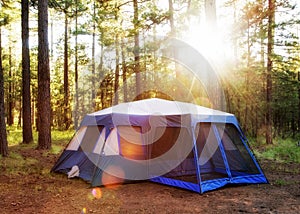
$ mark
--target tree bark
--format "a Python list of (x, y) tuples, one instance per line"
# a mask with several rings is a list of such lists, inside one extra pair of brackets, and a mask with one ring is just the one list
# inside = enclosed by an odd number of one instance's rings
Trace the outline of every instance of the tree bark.
[[(100, 86), (99, 84), (100, 90), (100, 95), (101, 105), (101, 109), (103, 109), (105, 104), (104, 100), (102, 88), (105, 78), (105, 73), (103, 69), (104, 65), (103, 66), (104, 62), (104, 47), (103, 43), (101, 43), (100, 52), (100, 62), (98, 67), (99, 73), (99, 78)], [(103, 41), (104, 33), (102, 30), (101, 35), (101, 41)]]
[(137, 0), (133, 0), (134, 17), (133, 21), (134, 25), (134, 72), (136, 76), (136, 95), (134, 96), (138, 97), (140, 95), (141, 91), (141, 83), (140, 64), (140, 56), (139, 33), (139, 24), (138, 13), (139, 11), (138, 6), (138, 2)]
[(23, 124), (22, 128), (23, 132), (23, 143), (27, 144), (32, 142), (33, 140), (32, 130), (31, 115), (31, 104), (30, 81), (31, 80), (30, 73), (30, 66), (29, 43), (29, 5), (28, 0), (22, 0), (21, 5), (22, 3), (22, 108)]
[(77, 129), (79, 125), (79, 106), (79, 102), (78, 79), (78, 11), (77, 7), (78, 5), (78, 1), (76, 0), (75, 21), (75, 76), (74, 74), (75, 82), (75, 102), (74, 119), (74, 125), (75, 129)]
[(298, 71), (298, 132), (300, 132), (300, 71)]
[(65, 26), (64, 45), (64, 127), (66, 131), (68, 129), (70, 125), (69, 115), (69, 88), (68, 71), (69, 67), (68, 66), (68, 16), (66, 12), (65, 15)]
[(95, 19), (96, 15), (96, 5), (95, 0), (94, 0), (93, 5), (93, 25), (92, 42), (92, 92), (91, 96), (92, 102), (92, 106), (93, 110), (96, 110), (96, 104), (95, 100), (96, 96), (95, 87), (95, 47), (96, 43), (95, 39), (96, 37), (95, 33), (96, 29), (96, 23)]
[(266, 113), (266, 143), (268, 144), (272, 144), (272, 105), (271, 107), (272, 99), (272, 77), (273, 61), (272, 56), (273, 58), (274, 40), (274, 33), (275, 13), (275, 0), (268, 0), (268, 34), (267, 55), (267, 62), (266, 83), (266, 106), (267, 104)]
[(122, 76), (123, 88), (124, 100), (122, 101), (126, 102), (128, 101), (128, 97), (127, 80), (127, 67), (125, 59), (125, 52), (124, 48), (125, 46), (123, 38), (122, 40), (121, 45), (121, 49), (122, 65)]
[(8, 147), (7, 136), (5, 119), (5, 115), (4, 96), (4, 77), (2, 63), (2, 51), (1, 32), (1, 25), (0, 27), (0, 154), (4, 157), (8, 156)]
[[(120, 67), (120, 49), (119, 34), (120, 33), (116, 32), (115, 39), (115, 49), (116, 59), (115, 63), (116, 63), (115, 67), (114, 84), (114, 89), (113, 93), (114, 97), (113, 104), (115, 105), (119, 103), (119, 95), (118, 91), (119, 87)], [(119, 17), (119, 13), (118, 9), (115, 13), (115, 20), (118, 21)]]
[(37, 149), (42, 149), (49, 150), (51, 147), (51, 125), (50, 118), (51, 114), (50, 97), (50, 77), (49, 58), (48, 35), (48, 0), (39, 0), (38, 3), (38, 64), (38, 118), (39, 116), (38, 123), (38, 145)]
[(12, 67), (12, 54), (11, 47), (9, 47), (9, 68), (8, 72), (9, 74), (8, 91), (8, 96), (7, 103), (8, 101), (7, 118), (7, 124), (10, 126), (12, 126), (14, 122), (13, 107), (14, 106), (13, 101), (13, 88), (12, 83), (13, 85)]
[[(168, 0), (169, 19), (170, 29), (170, 36), (176, 38), (177, 35), (175, 27), (174, 13), (173, 0)], [(176, 78), (180, 83), (181, 75), (180, 77), (181, 72), (178, 69), (178, 65), (175, 61), (174, 64)], [(174, 57), (176, 59), (178, 55), (177, 52), (176, 48), (175, 48), (171, 51), (173, 51)], [(174, 87), (175, 91), (175, 94), (178, 91), (180, 91), (180, 88), (177, 87), (178, 85)]]
[(119, 86), (120, 67), (119, 63), (120, 65), (119, 46), (119, 39), (118, 32), (115, 37), (115, 46), (116, 50), (115, 55), (116, 53), (116, 59), (115, 74), (114, 81), (115, 79), (114, 84), (114, 105), (118, 104), (119, 100), (118, 92)]
[(169, 10), (169, 17), (170, 15), (169, 19), (171, 32), (171, 37), (176, 37), (176, 31), (174, 21), (174, 11), (173, 4), (173, 0), (168, 0)]

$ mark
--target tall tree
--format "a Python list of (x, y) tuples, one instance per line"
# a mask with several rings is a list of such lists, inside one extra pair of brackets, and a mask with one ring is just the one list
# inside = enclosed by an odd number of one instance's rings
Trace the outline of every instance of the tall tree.
[(177, 37), (176, 36), (176, 32), (174, 18), (174, 11), (173, 4), (173, 0), (168, 0), (169, 10), (169, 19), (171, 32), (171, 36)]
[[(64, 102), (63, 109), (64, 127), (67, 131), (72, 123), (71, 118), (70, 96), (69, 70), (69, 33), (68, 35), (69, 27), (69, 23), (71, 19), (75, 17), (75, 25), (76, 30), (75, 35), (75, 71), (75, 79), (78, 78), (78, 60), (77, 55), (78, 47), (77, 43), (78, 27), (78, 16), (87, 9), (80, 0), (59, 0), (52, 6), (57, 10), (64, 13), (65, 16), (64, 35), (64, 83), (63, 81), (64, 89)], [(77, 117), (77, 111), (75, 114), (75, 120)], [(75, 80), (75, 88), (77, 82)], [(75, 7), (73, 6), (75, 3)]]
[(300, 68), (297, 69), (299, 69), (298, 72), (298, 132), (300, 132)]
[(95, 52), (96, 40), (95, 42), (96, 36), (96, 4), (95, 0), (93, 2), (93, 15), (92, 38), (92, 91), (91, 95), (92, 103), (93, 110), (95, 110), (96, 105), (95, 100), (96, 95), (95, 88)]
[(140, 63), (140, 46), (139, 41), (140, 37), (139, 30), (139, 13), (138, 0), (133, 0), (133, 5), (134, 15), (133, 19), (134, 31), (134, 72), (136, 76), (136, 96), (139, 96), (141, 92), (141, 82)]
[(115, 46), (116, 62), (115, 71), (115, 75), (114, 80), (115, 78), (114, 87), (114, 104), (118, 104), (119, 100), (119, 92), (118, 94), (119, 84), (120, 68), (120, 58), (119, 41), (119, 37), (118, 33), (116, 33), (115, 38)]
[(23, 143), (27, 144), (33, 141), (32, 129), (31, 116), (31, 104), (30, 81), (30, 66), (29, 43), (29, 5), (28, 0), (23, 0), (21, 1), (22, 9), (22, 13), (21, 17), (22, 21), (22, 56), (22, 104), (23, 126), (22, 125), (23, 132)]
[(127, 73), (128, 73), (127, 69), (125, 53), (125, 43), (123, 38), (122, 37), (121, 44), (121, 49), (122, 65), (122, 76), (123, 88), (123, 92), (124, 102), (127, 102), (128, 101), (127, 96), (128, 98), (128, 94), (127, 79)]
[(50, 77), (49, 58), (48, 35), (48, 0), (39, 0), (38, 3), (38, 125), (38, 149), (51, 149), (51, 117), (50, 94)]
[(78, 0), (76, 0), (75, 5), (75, 66), (75, 73), (74, 77), (75, 85), (75, 101), (74, 118), (74, 126), (76, 130), (78, 127), (78, 117), (79, 97), (78, 92), (79, 94), (78, 85)]
[[(70, 124), (70, 119), (68, 114), (69, 112), (69, 71), (68, 52), (68, 14), (69, 13), (65, 12), (65, 23), (64, 30), (65, 28), (64, 39), (64, 80), (64, 116), (63, 114), (64, 119), (64, 123), (65, 127), (63, 127), (67, 130), (69, 128)], [(67, 9), (69, 7), (67, 1), (65, 3)]]
[(216, 24), (216, 19), (217, 21), (216, 14), (216, 0), (205, 0), (205, 16), (208, 30), (210, 31), (215, 30)]
[(0, 3), (0, 7), (1, 11), (0, 16), (0, 153), (3, 157), (7, 157), (8, 155), (8, 147), (7, 134), (5, 118), (5, 112), (4, 93), (4, 76), (2, 60), (2, 26), (7, 25), (9, 21), (9, 16), (5, 13), (2, 10), (8, 6), (5, 1), (1, 0)]
[(1, 24), (0, 27), (0, 154), (5, 157), (8, 156), (8, 146), (6, 129), (5, 116), (4, 97), (4, 79), (2, 63), (2, 44), (1, 39), (2, 35), (1, 30)]
[(13, 89), (13, 81), (12, 66), (13, 68), (12, 61), (12, 48), (13, 47), (9, 46), (9, 54), (8, 58), (9, 64), (8, 72), (9, 76), (8, 87), (8, 96), (7, 100), (8, 104), (7, 113), (7, 124), (10, 126), (12, 126), (14, 122), (14, 117), (13, 110), (14, 106)]
[(266, 82), (266, 102), (267, 106), (266, 113), (266, 143), (268, 144), (272, 144), (272, 109), (271, 105), (272, 99), (272, 80), (273, 60), (274, 41), (275, 15), (275, 0), (268, 0), (268, 34), (267, 55), (267, 61)]
[[(78, 0), (75, 0), (75, 8), (74, 12), (75, 22), (75, 30), (74, 34), (75, 38), (75, 51), (74, 56), (75, 54), (74, 65), (75, 73), (74, 77), (75, 87), (75, 99), (74, 114), (73, 118), (74, 120), (74, 124), (75, 130), (78, 126), (79, 114), (79, 95), (78, 76), (79, 76), (78, 72), (79, 60), (78, 51), (79, 47), (78, 42), (78, 36), (82, 30), (83, 29), (79, 29), (78, 19), (87, 8), (83, 5), (82, 1)], [(70, 17), (74, 17), (73, 16), (70, 11)], [(93, 5), (95, 8), (95, 0), (94, 1)], [(93, 44), (94, 42), (94, 37), (93, 39)], [(94, 48), (94, 43), (93, 45), (93, 50)], [(65, 69), (65, 71), (67, 70), (69, 69)], [(94, 81), (94, 80), (95, 79), (91, 80)], [(95, 22), (94, 20), (93, 23)]]

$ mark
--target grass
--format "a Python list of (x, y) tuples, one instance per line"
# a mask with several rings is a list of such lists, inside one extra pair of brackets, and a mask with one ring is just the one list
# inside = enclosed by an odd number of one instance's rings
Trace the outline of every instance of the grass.
[[(6, 159), (0, 156), (0, 170), (5, 170), (6, 174), (11, 176), (18, 175), (23, 175), (27, 174), (36, 173), (48, 174), (50, 169), (45, 169), (45, 172), (41, 171), (41, 167), (38, 163), (38, 159), (33, 158), (24, 156), (23, 153), (27, 151), (34, 151), (37, 146), (38, 133), (33, 129), (33, 135), (34, 141), (30, 144), (22, 144), (22, 129), (16, 126), (12, 126), (7, 128), (8, 132), (7, 136), (9, 149), (9, 155)], [(51, 131), (52, 138), (52, 145), (51, 150), (47, 151), (42, 151), (42, 156), (44, 157), (49, 155), (56, 155), (62, 152), (62, 151), (68, 143), (72, 136), (73, 136), (74, 130), (63, 131), (53, 130)]]
[(264, 144), (260, 146), (259, 145), (255, 145), (255, 153), (259, 158), (263, 158), (271, 160), (273, 160), (284, 163), (300, 163), (300, 147), (298, 146), (297, 145), (297, 141), (293, 139), (274, 139), (274, 143), (272, 145), (268, 145)]
[[(73, 130), (61, 131), (57, 130), (53, 130), (51, 131), (52, 143), (52, 147), (50, 151), (51, 154), (57, 154), (61, 152), (67, 144), (72, 137), (75, 131)], [(10, 126), (12, 127), (7, 127), (8, 133), (7, 138), (9, 147), (18, 146), (16, 145), (23, 147), (36, 147), (37, 145), (38, 138), (38, 134), (34, 129), (33, 132), (33, 139), (34, 139), (33, 143), (28, 145), (22, 144), (22, 130), (20, 127), (14, 126)]]
[(5, 173), (11, 176), (13, 175), (28, 174), (37, 169), (34, 167), (38, 162), (38, 160), (34, 158), (24, 158), (20, 153), (19, 155), (18, 151), (12, 151), (9, 153), (9, 157), (5, 158), (4, 157), (1, 161), (3, 169), (5, 169)]

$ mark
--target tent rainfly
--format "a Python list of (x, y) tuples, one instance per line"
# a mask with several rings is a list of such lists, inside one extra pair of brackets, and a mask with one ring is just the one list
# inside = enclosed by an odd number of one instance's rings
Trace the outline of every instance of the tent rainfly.
[(70, 177), (76, 176), (90, 182), (92, 186), (102, 186), (133, 181), (146, 180), (186, 189), (200, 193), (212, 190), (231, 184), (255, 184), (268, 182), (263, 172), (248, 145), (245, 137), (234, 115), (188, 103), (154, 98), (119, 104), (85, 116), (78, 130), (61, 155), (51, 171), (66, 173)]

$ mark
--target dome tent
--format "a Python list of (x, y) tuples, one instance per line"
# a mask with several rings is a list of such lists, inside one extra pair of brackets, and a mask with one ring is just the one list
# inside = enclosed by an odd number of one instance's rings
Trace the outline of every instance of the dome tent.
[(138, 180), (147, 180), (190, 190), (201, 193), (219, 188), (229, 184), (267, 183), (267, 180), (254, 156), (248, 146), (247, 141), (234, 115), (188, 103), (153, 98), (120, 104), (85, 116), (78, 130), (59, 158), (51, 171), (57, 172), (70, 173), (74, 167), (78, 170), (75, 174), (79, 177), (90, 182), (92, 186), (99, 186)]

